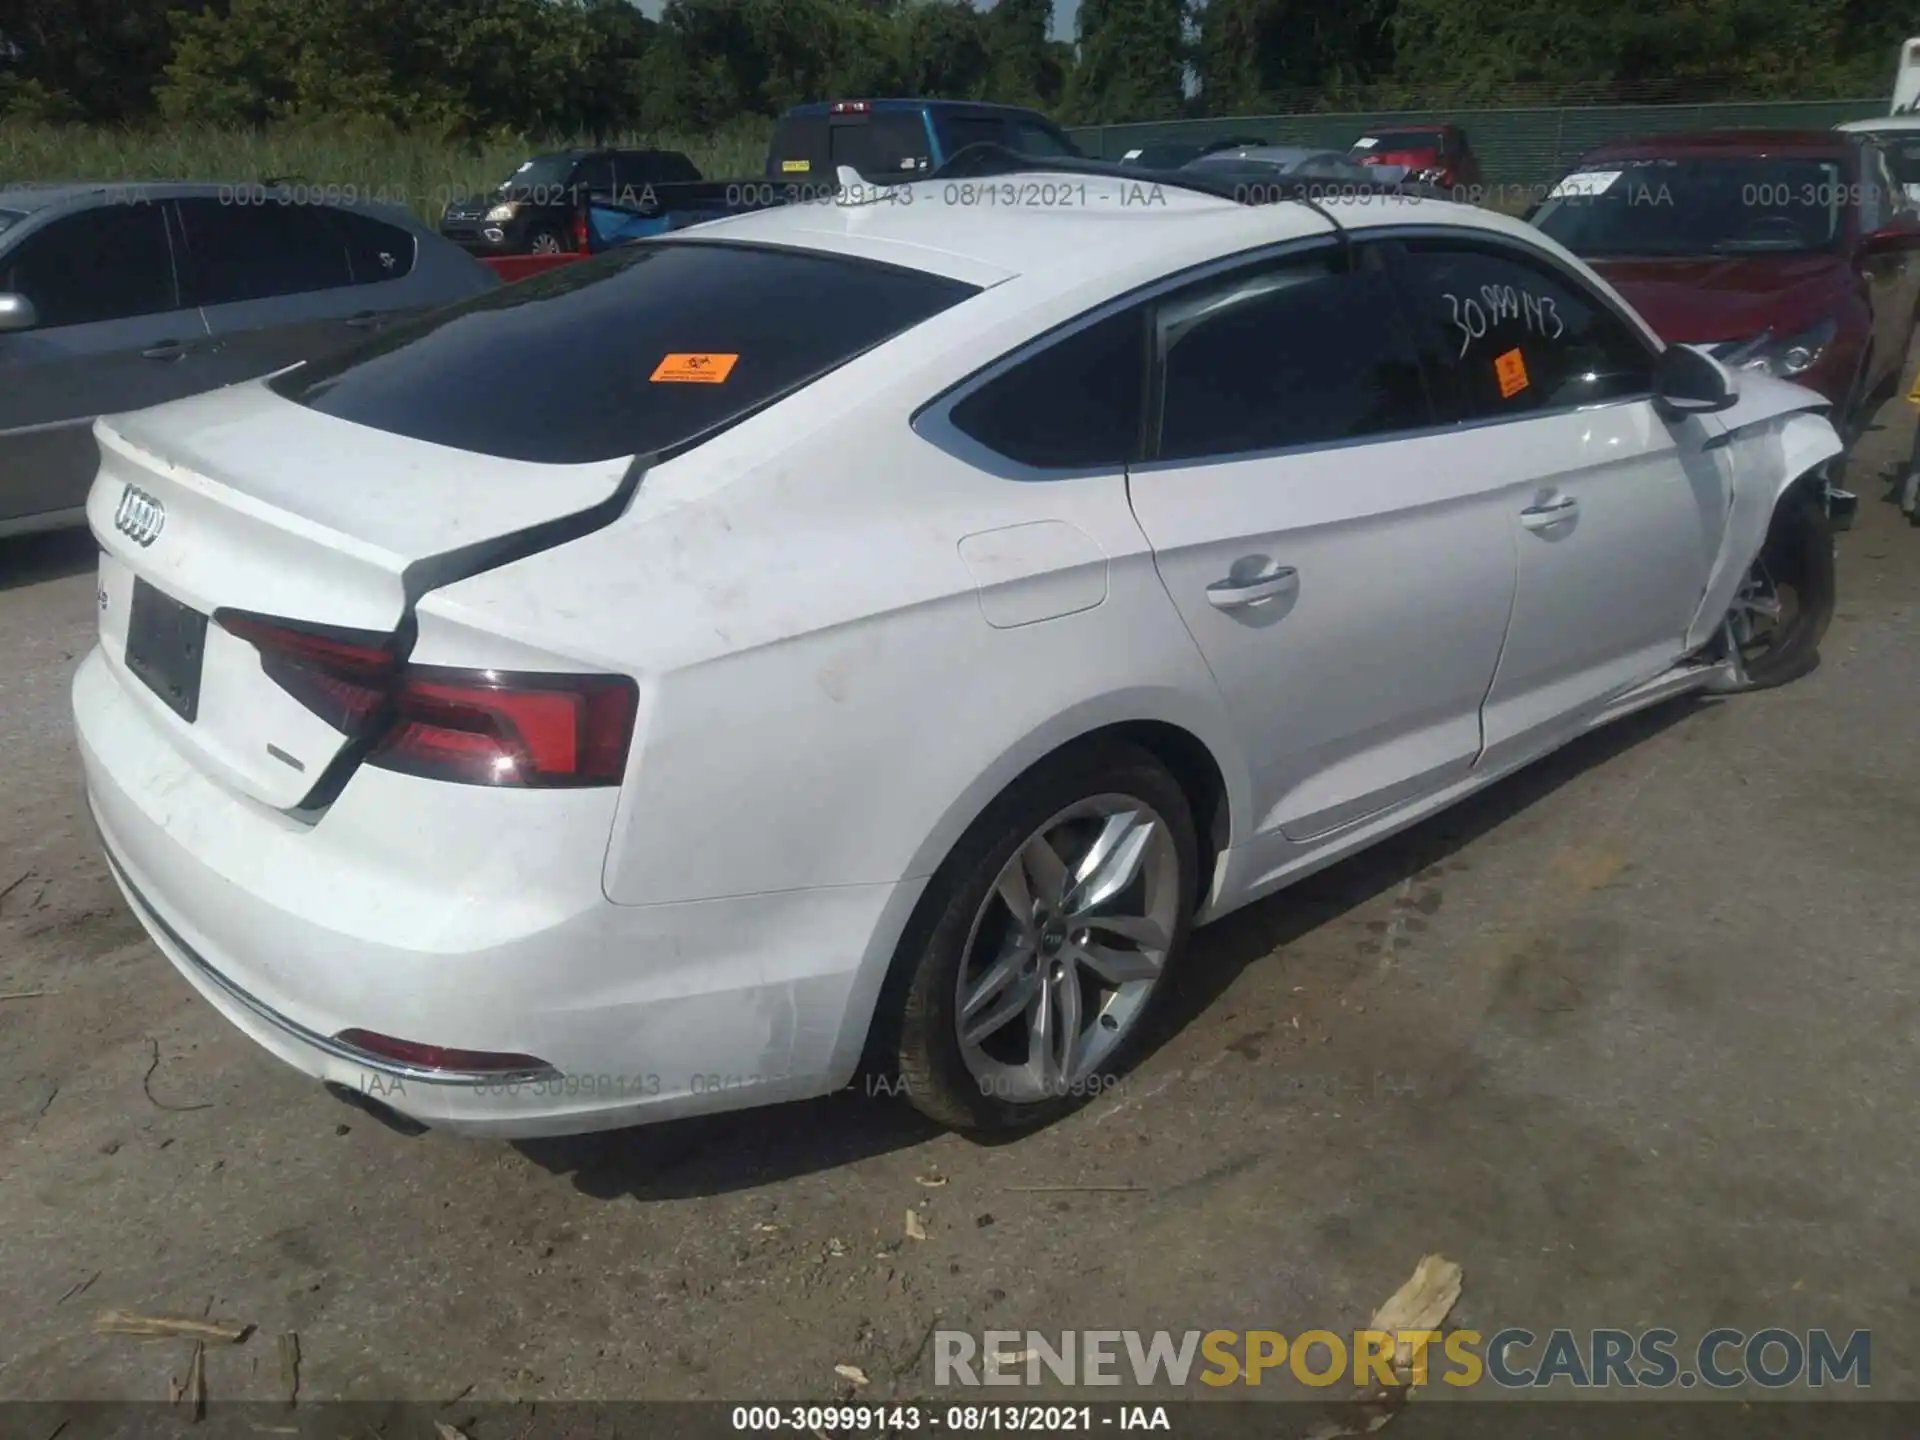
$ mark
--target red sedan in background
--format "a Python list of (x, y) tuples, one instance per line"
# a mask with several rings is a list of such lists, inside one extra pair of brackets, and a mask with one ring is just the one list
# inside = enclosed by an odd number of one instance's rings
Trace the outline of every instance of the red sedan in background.
[(1920, 301), (1920, 214), (1894, 181), (1879, 148), (1833, 132), (1725, 131), (1617, 142), (1586, 154), (1528, 217), (1536, 227), (1594, 266), (1666, 340), (1708, 347), (1726, 363), (1794, 380), (1831, 401), (1836, 425), (1849, 445), (1878, 404), (1899, 384)]
[[(1481, 169), (1464, 129), (1453, 123), (1395, 128), (1372, 129), (1358, 138), (1349, 151), (1349, 158), (1364, 165), (1391, 167), (1400, 172), (1400, 178), (1423, 181), (1451, 191), (1457, 187), (1476, 192), (1482, 183)], [(1459, 197), (1478, 201), (1477, 193)]]

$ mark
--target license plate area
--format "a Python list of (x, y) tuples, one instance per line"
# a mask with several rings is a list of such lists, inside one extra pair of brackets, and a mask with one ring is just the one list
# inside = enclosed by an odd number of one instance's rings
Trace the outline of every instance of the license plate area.
[(136, 577), (133, 582), (125, 650), (126, 666), (187, 723), (196, 722), (208, 618)]

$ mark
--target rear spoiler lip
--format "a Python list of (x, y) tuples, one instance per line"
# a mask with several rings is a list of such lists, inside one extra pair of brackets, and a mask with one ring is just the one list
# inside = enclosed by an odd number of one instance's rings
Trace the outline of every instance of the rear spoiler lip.
[[(405, 665), (418, 638), (417, 603), (431, 591), (500, 568), (560, 546), (612, 524), (628, 510), (648, 471), (661, 459), (660, 451), (634, 455), (614, 490), (605, 499), (589, 507), (500, 536), (414, 561), (400, 572), (405, 600), (401, 617), (393, 632), (395, 664)], [(298, 804), (286, 812), (308, 823), (316, 822), (339, 795), (383, 733), (383, 727), (370, 724), (365, 734), (342, 747)]]

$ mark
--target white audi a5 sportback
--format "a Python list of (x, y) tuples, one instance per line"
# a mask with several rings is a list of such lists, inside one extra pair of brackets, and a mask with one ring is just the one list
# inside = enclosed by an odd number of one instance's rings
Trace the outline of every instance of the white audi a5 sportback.
[(1834, 599), (1819, 474), (1841, 447), (1814, 394), (1662, 343), (1591, 270), (1526, 226), (1480, 210), (1402, 198), (1258, 206), (1084, 166), (749, 214), (615, 252), (442, 310), (341, 357), (102, 423), (89, 518), (100, 543), (99, 637), (72, 690), (89, 800), (116, 878), (162, 952), (226, 1018), (299, 1070), (421, 1123), (501, 1136), (565, 1133), (819, 1094), (883, 1065), (925, 1113), (962, 1129), (1022, 1126), (1058, 1113), (1130, 1062), (1190, 930), (1438, 810), (1616, 716), (1686, 690), (1774, 684), (1810, 669)]

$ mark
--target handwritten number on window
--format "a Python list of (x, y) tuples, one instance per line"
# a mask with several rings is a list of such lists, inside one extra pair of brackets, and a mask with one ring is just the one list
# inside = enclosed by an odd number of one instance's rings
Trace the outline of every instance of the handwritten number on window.
[(1451, 323), (1462, 336), (1458, 357), (1463, 357), (1475, 341), (1485, 337), (1490, 329), (1510, 320), (1522, 320), (1528, 333), (1550, 341), (1559, 339), (1565, 332), (1565, 325), (1551, 296), (1538, 296), (1511, 286), (1485, 285), (1480, 288), (1480, 299), (1469, 297), (1464, 300), (1449, 291), (1443, 295), (1450, 308)]

